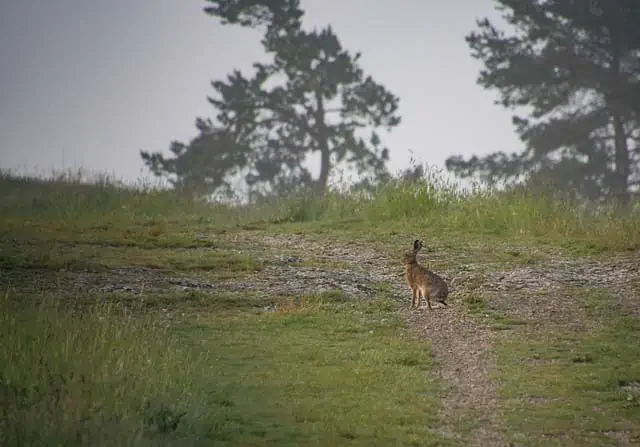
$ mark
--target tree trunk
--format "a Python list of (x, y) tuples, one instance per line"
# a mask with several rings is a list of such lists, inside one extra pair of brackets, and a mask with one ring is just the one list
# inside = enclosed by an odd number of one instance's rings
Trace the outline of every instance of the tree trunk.
[(315, 94), (317, 104), (316, 117), (316, 136), (319, 149), (321, 153), (321, 161), (320, 174), (316, 184), (316, 192), (319, 197), (324, 197), (327, 189), (329, 176), (331, 169), (331, 155), (328, 140), (327, 127), (326, 129), (324, 103), (322, 93), (316, 89)]
[(613, 120), (614, 133), (615, 151), (615, 191), (616, 197), (620, 202), (620, 204), (626, 207), (630, 201), (629, 185), (628, 184), (630, 172), (630, 163), (627, 139), (622, 119), (619, 113), (614, 113)]
[(625, 110), (625, 106), (623, 82), (621, 78), (621, 46), (620, 46), (617, 32), (613, 32), (612, 51), (613, 57), (611, 62), (610, 71), (612, 85), (611, 96), (608, 102), (613, 122), (614, 138), (614, 154), (615, 166), (614, 189), (615, 199), (625, 208), (630, 202), (629, 182), (630, 170), (630, 159), (628, 147), (627, 137), (624, 126), (623, 111)]
[(330, 153), (328, 149), (321, 149), (321, 169), (317, 184), (317, 192), (321, 198), (326, 192), (328, 184), (328, 180), (330, 172), (331, 165), (330, 157)]

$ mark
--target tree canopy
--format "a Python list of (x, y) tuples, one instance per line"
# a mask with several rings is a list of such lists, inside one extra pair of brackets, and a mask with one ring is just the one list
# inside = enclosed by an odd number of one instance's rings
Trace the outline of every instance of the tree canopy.
[(640, 114), (640, 2), (633, 0), (495, 0), (497, 10), (501, 12), (509, 32), (500, 30), (487, 18), (477, 21), (478, 29), (465, 37), (473, 56), (484, 63), (477, 82), (482, 86), (500, 92), (498, 104), (524, 114), (513, 116), (513, 123), (526, 149), (521, 153), (498, 152), (482, 158), (475, 156), (465, 160), (459, 156), (449, 157), (446, 167), (458, 176), (510, 181), (523, 176), (530, 185), (542, 183), (589, 198), (612, 196), (627, 202), (630, 190), (640, 182), (640, 131), (638, 121)]
[(247, 161), (250, 151), (248, 147), (240, 145), (232, 135), (223, 129), (215, 127), (211, 121), (198, 118), (195, 126), (200, 133), (187, 144), (177, 141), (172, 141), (169, 149), (174, 158), (167, 158), (159, 153), (151, 153), (141, 150), (141, 156), (144, 162), (156, 176), (166, 176), (176, 190), (187, 195), (204, 196), (215, 192), (228, 197), (232, 196), (233, 190), (229, 180)]
[[(364, 183), (385, 176), (389, 150), (381, 144), (380, 129), (390, 130), (400, 122), (397, 97), (363, 71), (359, 64), (360, 53), (352, 53), (345, 49), (331, 27), (309, 30), (302, 29), (303, 12), (297, 0), (209, 0), (205, 12), (220, 19), (222, 23), (259, 28), (263, 33), (262, 44), (270, 59), (268, 63), (253, 63), (253, 73), (247, 75), (236, 69), (224, 79), (211, 82), (215, 93), (208, 98), (217, 112), (215, 124), (201, 119), (199, 123), (208, 122), (197, 138), (187, 145), (173, 142), (171, 150), (175, 156), (170, 162), (160, 154), (143, 153), (143, 159), (159, 175), (173, 169), (175, 174), (195, 181), (207, 177), (206, 183), (212, 190), (228, 186), (228, 176), (242, 172), (250, 191), (281, 194), (300, 186), (311, 187), (321, 195), (325, 192), (331, 172), (338, 165), (355, 169)], [(308, 156), (313, 153), (320, 154), (320, 175), (314, 179), (308, 167)], [(202, 165), (196, 176), (184, 171), (176, 172), (174, 166), (189, 166), (185, 160), (197, 159)], [(212, 151), (210, 156), (195, 155), (208, 151)]]

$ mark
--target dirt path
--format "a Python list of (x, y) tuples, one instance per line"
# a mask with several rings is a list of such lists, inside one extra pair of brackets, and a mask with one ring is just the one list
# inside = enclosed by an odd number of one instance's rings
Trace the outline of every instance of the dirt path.
[[(495, 384), (489, 377), (495, 366), (495, 361), (490, 351), (495, 333), (479, 325), (457, 304), (453, 304), (446, 308), (435, 308), (432, 312), (412, 313), (407, 312), (410, 324), (421, 336), (430, 341), (444, 389), (441, 400), (442, 408), (442, 418), (447, 424), (439, 429), (443, 435), (468, 445), (486, 446), (503, 445), (504, 441), (501, 436), (500, 424), (502, 419), (498, 412)], [(468, 439), (462, 438), (466, 426)]]
[[(451, 264), (451, 269), (439, 272), (453, 285), (449, 308), (436, 307), (431, 311), (411, 312), (407, 309), (403, 313), (416, 335), (430, 342), (444, 390), (441, 397), (443, 426), (432, 428), (461, 445), (482, 446), (496, 446), (509, 445), (502, 435), (502, 416), (497, 393), (497, 382), (491, 377), (497, 365), (491, 348), (502, 338), (509, 336), (509, 331), (491, 329), (491, 319), (483, 323), (482, 318), (472, 317), (463, 301), (469, 296), (481, 298), (491, 310), (495, 310), (523, 324), (509, 328), (513, 331), (542, 331), (555, 325), (586, 332), (599, 322), (588, 315), (575, 298), (576, 290), (595, 289), (614, 291), (616, 298), (613, 304), (624, 313), (639, 315), (640, 303), (640, 276), (638, 254), (617, 257), (604, 261), (591, 258), (565, 258), (549, 252), (536, 262), (510, 265), (500, 270), (483, 263), (470, 263), (465, 254)], [(409, 307), (410, 294), (404, 282), (401, 261), (357, 242), (320, 241), (296, 235), (264, 236), (261, 242), (268, 253), (278, 253), (282, 260), (317, 261), (321, 266), (304, 268), (276, 266), (261, 273), (263, 284), (267, 283), (281, 292), (313, 292), (327, 288), (339, 288), (348, 294), (362, 298), (372, 298), (375, 294), (375, 284), (386, 284), (395, 299)], [(428, 264), (431, 259), (445, 256), (438, 253), (423, 254), (421, 262)]]
[[(434, 306), (433, 311), (411, 312), (407, 310), (403, 312), (415, 334), (431, 343), (439, 374), (445, 387), (441, 400), (443, 426), (433, 428), (443, 435), (466, 445), (497, 446), (505, 444), (501, 434), (495, 387), (490, 375), (495, 363), (490, 350), (495, 332), (476, 324), (457, 300), (461, 292), (453, 290), (452, 295), (452, 305), (447, 308)], [(291, 256), (310, 257), (328, 264), (345, 261), (354, 272), (346, 272), (348, 280), (345, 284), (332, 283), (349, 293), (354, 290), (372, 290), (371, 283), (382, 283), (390, 287), (394, 298), (410, 306), (410, 293), (404, 282), (402, 274), (402, 265), (398, 259), (393, 259), (372, 248), (367, 248), (355, 243), (337, 244), (333, 242), (321, 242), (288, 235), (277, 237), (266, 237), (264, 241), (270, 250), (287, 253)], [(311, 289), (322, 282), (317, 282), (324, 274), (320, 274), (306, 284)], [(466, 427), (468, 439), (463, 439), (460, 427)], [(366, 293), (359, 293), (360, 296), (369, 297)]]

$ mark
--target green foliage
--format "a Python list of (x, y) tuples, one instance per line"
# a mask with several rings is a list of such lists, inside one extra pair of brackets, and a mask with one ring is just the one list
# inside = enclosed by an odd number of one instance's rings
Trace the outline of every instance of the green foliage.
[(300, 0), (277, 0), (273, 1), (255, 0), (205, 0), (210, 5), (203, 9), (208, 14), (220, 18), (223, 24), (239, 24), (243, 26), (258, 27), (266, 27), (270, 30), (275, 31), (287, 27), (287, 23), (293, 26), (297, 26), (304, 13), (300, 7)]
[(640, 36), (636, 24), (640, 18), (640, 4), (631, 0), (615, 1), (544, 1), (496, 0), (496, 7), (510, 26), (510, 32), (501, 31), (488, 19), (478, 20), (478, 29), (465, 37), (474, 57), (485, 64), (477, 82), (485, 88), (497, 90), (500, 94), (499, 104), (511, 109), (525, 108), (528, 117), (515, 116), (513, 120), (520, 137), (527, 146), (523, 154), (495, 153), (483, 158), (473, 157), (467, 160), (459, 156), (449, 157), (446, 167), (460, 177), (478, 176), (486, 180), (511, 182), (523, 178), (532, 187), (560, 190), (591, 199), (607, 195), (628, 203), (628, 190), (640, 181), (640, 168), (637, 157), (638, 145), (632, 134), (639, 129), (635, 103), (630, 94), (639, 85), (637, 79), (640, 74)]
[[(370, 77), (366, 76), (358, 64), (360, 54), (353, 55), (343, 48), (330, 26), (319, 31), (304, 31), (299, 23), (278, 32), (266, 33), (262, 42), (267, 52), (274, 57), (271, 63), (254, 65), (255, 74), (249, 79), (236, 70), (225, 82), (219, 81), (212, 83), (218, 97), (209, 99), (219, 112), (217, 119), (227, 128), (232, 128), (247, 139), (256, 156), (249, 163), (253, 170), (246, 176), (247, 185), (261, 192), (260, 185), (266, 183), (277, 196), (290, 192), (292, 185), (312, 186), (314, 182), (304, 162), (311, 151), (321, 154), (321, 172), (316, 184), (320, 192), (324, 192), (333, 164), (345, 163), (354, 166), (360, 175), (372, 172), (374, 177), (384, 172), (384, 164), (388, 158), (388, 151), (380, 147), (380, 139), (375, 130), (367, 141), (356, 134), (365, 126), (390, 128), (400, 123), (396, 114), (398, 99)], [(269, 88), (264, 85), (275, 78), (280, 79), (277, 85)]]

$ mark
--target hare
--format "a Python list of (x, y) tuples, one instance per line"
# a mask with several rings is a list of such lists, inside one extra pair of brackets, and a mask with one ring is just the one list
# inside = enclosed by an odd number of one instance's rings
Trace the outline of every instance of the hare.
[(448, 287), (445, 281), (439, 276), (433, 272), (417, 263), (417, 254), (423, 246), (422, 240), (415, 240), (413, 246), (413, 250), (406, 252), (403, 259), (405, 266), (405, 276), (407, 283), (412, 290), (413, 295), (411, 309), (418, 309), (422, 297), (426, 298), (429, 310), (432, 309), (431, 302), (431, 298), (447, 306), (445, 301), (448, 295)]

